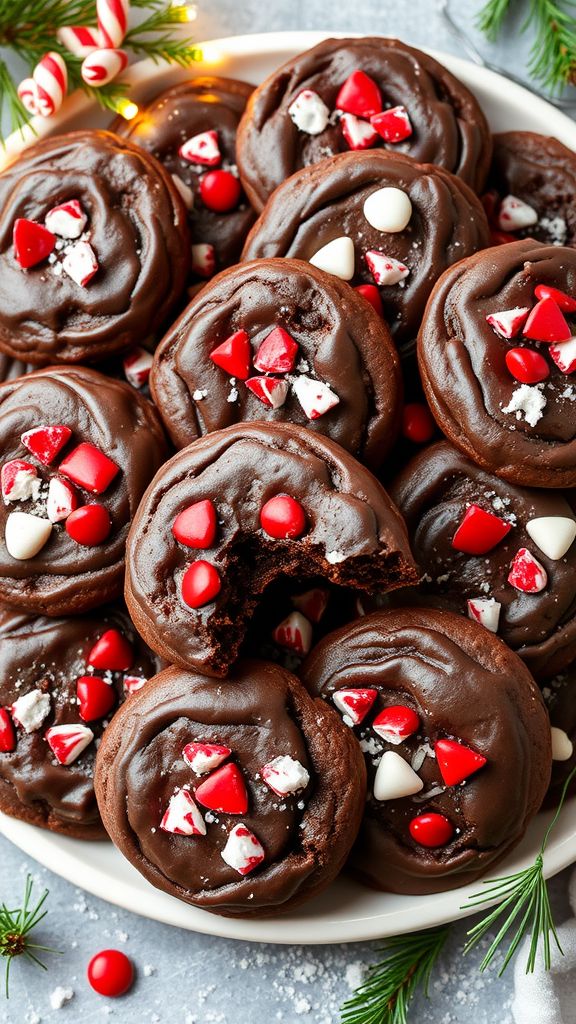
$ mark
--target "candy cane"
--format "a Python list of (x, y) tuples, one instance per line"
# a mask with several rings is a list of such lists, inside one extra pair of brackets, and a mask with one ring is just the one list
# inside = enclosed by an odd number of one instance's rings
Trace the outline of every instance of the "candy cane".
[(32, 77), (37, 87), (37, 96), (39, 111), (45, 117), (50, 116), (60, 108), (67, 91), (68, 80), (66, 64), (61, 56), (55, 52), (49, 52), (43, 57), (34, 70)]
[(98, 25), (102, 46), (109, 48), (116, 48), (121, 45), (127, 30), (129, 4), (128, 0), (97, 0), (97, 9)]
[(87, 27), (63, 27), (57, 31), (56, 35), (60, 43), (74, 55), (79, 58), (85, 58), (88, 54), (102, 45), (99, 31), (95, 28)]
[(36, 83), (33, 78), (25, 78), (19, 85), (17, 91), (20, 99), (27, 112), (32, 115), (36, 115), (40, 112), (38, 100), (38, 91)]
[(82, 77), (85, 82), (93, 87), (98, 88), (107, 84), (111, 81), (127, 66), (128, 60), (127, 54), (123, 50), (106, 48), (93, 51), (84, 59), (81, 70)]

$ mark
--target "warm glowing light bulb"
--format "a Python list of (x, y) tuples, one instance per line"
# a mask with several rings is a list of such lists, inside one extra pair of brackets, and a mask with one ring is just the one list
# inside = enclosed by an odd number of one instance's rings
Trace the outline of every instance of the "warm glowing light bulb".
[(138, 105), (132, 101), (127, 99), (123, 99), (118, 102), (116, 108), (118, 113), (124, 118), (129, 121), (135, 118), (139, 111)]
[(204, 45), (202, 48), (202, 54), (201, 58), (204, 63), (211, 64), (215, 64), (221, 61), (222, 55), (220, 51), (216, 47), (209, 45)]

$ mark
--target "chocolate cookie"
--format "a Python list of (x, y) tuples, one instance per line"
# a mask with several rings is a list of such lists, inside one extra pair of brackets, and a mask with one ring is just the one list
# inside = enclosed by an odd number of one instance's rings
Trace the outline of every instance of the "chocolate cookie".
[(412, 894), (440, 891), (471, 883), (514, 848), (541, 804), (549, 782), (551, 765), (550, 722), (541, 696), (527, 668), (504, 643), (476, 624), (445, 612), (422, 609), (407, 609), (374, 614), (330, 635), (316, 647), (303, 667), (303, 679), (311, 693), (335, 704), (356, 733), (367, 761), (369, 793), (364, 819), (350, 862), (353, 871), (376, 889)]
[(129, 525), (147, 484), (167, 455), (167, 444), (154, 407), (127, 384), (112, 380), (91, 369), (54, 367), (0, 385), (0, 447), (2, 451), (0, 521), (0, 601), (24, 611), (54, 615), (78, 614), (121, 596), (125, 546)]
[(494, 242), (504, 242), (529, 237), (548, 244), (576, 246), (576, 154), (554, 138), (522, 130), (495, 134), (492, 164), (487, 184), (488, 193), (482, 198), (494, 231)]
[(399, 362), (387, 327), (371, 306), (344, 283), (303, 262), (293, 260), (257, 260), (223, 272), (201, 291), (157, 348), (151, 379), (152, 393), (175, 447), (181, 448), (202, 435), (235, 423), (252, 420), (289, 421), (329, 436), (368, 465), (379, 466), (393, 444), (399, 429), (402, 381)]
[(506, 480), (526, 486), (561, 488), (576, 486), (576, 391), (572, 375), (576, 368), (576, 343), (573, 338), (576, 304), (576, 253), (569, 247), (549, 246), (527, 239), (479, 252), (446, 271), (431, 293), (418, 340), (418, 359), (424, 388), (432, 412), (445, 435), (476, 463)]
[(461, 82), (433, 58), (395, 39), (365, 37), (346, 39), (329, 39), (286, 63), (255, 90), (249, 102), (238, 134), (238, 162), (245, 188), (256, 209), (261, 210), (271, 192), (293, 172), (343, 151), (385, 146), (406, 153), (420, 161), (437, 164), (458, 175), (476, 190), (482, 189), (490, 163), (491, 139), (487, 121), (476, 99)]
[(427, 299), (436, 280), (447, 267), (489, 243), (489, 230), (481, 202), (463, 182), (440, 167), (417, 163), (408, 157), (379, 151), (343, 154), (298, 172), (277, 189), (248, 237), (242, 259), (284, 256), (310, 261), (317, 267), (366, 290), (374, 302), (381, 304), (397, 345), (404, 348), (414, 343)]
[(520, 655), (537, 678), (548, 678), (576, 658), (576, 516), (562, 492), (519, 488), (479, 468), (447, 442), (440, 442), (416, 455), (391, 485), (391, 494), (405, 518), (414, 555), (422, 575), (417, 591), (402, 593), (401, 602), (424, 604), (462, 614), (497, 632), (508, 645)]
[[(236, 130), (247, 101), (254, 87), (247, 83), (226, 78), (206, 76), (183, 82), (161, 94), (131, 121), (118, 117), (111, 126), (111, 130), (135, 143), (156, 157), (171, 174), (188, 210), (193, 241), (192, 254), (192, 272), (198, 278), (207, 278), (238, 260), (244, 241), (256, 215), (236, 184)], [(225, 209), (221, 209), (221, 196), (229, 189), (229, 201), (224, 203)]]
[(0, 612), (0, 811), (52, 831), (84, 839), (106, 838), (100, 818), (93, 789), (93, 774), (98, 742), (116, 708), (164, 666), (137, 635), (124, 609), (109, 607), (94, 615), (62, 619), (36, 618), (9, 611)]
[[(566, 669), (547, 682), (542, 687), (543, 696), (549, 712), (552, 728), (552, 754), (553, 760), (551, 780), (545, 803), (550, 806), (556, 808), (564, 786), (571, 772), (576, 765), (576, 703), (575, 696), (576, 674), (576, 662), (572, 662)], [(572, 794), (575, 790), (576, 784), (573, 779), (569, 787)]]
[(96, 362), (138, 343), (161, 326), (183, 291), (190, 260), (186, 210), (173, 181), (160, 163), (140, 148), (107, 132), (83, 132), (48, 138), (36, 144), (0, 176), (0, 349), (12, 357), (34, 364)]
[(267, 587), (281, 576), (305, 580), (317, 575), (335, 584), (363, 589), (391, 589), (417, 580), (402, 519), (378, 481), (336, 443), (298, 426), (255, 422), (215, 432), (190, 445), (162, 467), (141, 502), (127, 541), (126, 599), (135, 625), (152, 648), (171, 662), (215, 676), (225, 676), (235, 657), (254, 609)]
[(0, 383), (8, 380), (12, 380), (34, 370), (34, 366), (11, 358), (3, 353), (0, 353)]
[(318, 893), (338, 874), (358, 831), (364, 805), (366, 776), (361, 754), (351, 733), (322, 701), (312, 700), (297, 679), (279, 667), (260, 661), (241, 662), (228, 679), (216, 682), (172, 666), (123, 706), (104, 736), (97, 758), (96, 790), (103, 821), (118, 848), (153, 885), (197, 907), (228, 916), (253, 917), (282, 913)]

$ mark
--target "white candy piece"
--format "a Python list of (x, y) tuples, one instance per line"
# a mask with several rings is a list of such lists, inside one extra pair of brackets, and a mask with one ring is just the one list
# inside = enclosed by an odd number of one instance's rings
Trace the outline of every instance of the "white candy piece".
[(362, 150), (370, 147), (378, 138), (378, 133), (369, 122), (349, 113), (343, 113), (340, 119), (340, 125), (345, 139), (351, 150)]
[(355, 725), (360, 724), (374, 703), (375, 696), (366, 695), (364, 691), (353, 689), (341, 689), (333, 693), (332, 700), (337, 709)]
[(129, 352), (123, 359), (123, 368), (127, 380), (135, 389), (141, 389), (148, 381), (153, 362), (153, 357), (151, 353), (140, 347), (136, 347)]
[(576, 370), (576, 337), (573, 337), (563, 342), (556, 342), (549, 346), (549, 354), (562, 373), (571, 374)]
[(146, 682), (149, 680), (145, 677), (129, 675), (125, 675), (123, 679), (123, 688), (126, 695), (132, 695), (142, 689)]
[(179, 150), (179, 156), (183, 159), (189, 162), (209, 166), (215, 166), (219, 164), (222, 158), (218, 140), (218, 135), (216, 130), (207, 130), (188, 139), (183, 143)]
[(85, 58), (81, 67), (81, 75), (84, 82), (95, 88), (100, 88), (110, 83), (119, 73), (125, 69), (128, 63), (128, 55), (120, 49), (108, 48), (102, 48), (90, 52)]
[(295, 611), (285, 618), (274, 630), (272, 635), (275, 642), (299, 655), (305, 655), (310, 651), (312, 644), (312, 627), (310, 622), (301, 612)]
[(100, 34), (96, 28), (84, 27), (62, 27), (56, 32), (56, 36), (59, 42), (75, 56), (82, 59), (95, 49), (99, 48), (101, 44)]
[(515, 413), (517, 420), (521, 420), (523, 415), (525, 420), (530, 426), (535, 427), (538, 422), (542, 417), (547, 401), (540, 387), (523, 384), (520, 387), (516, 388), (512, 394), (510, 402), (502, 411), (505, 413)]
[(486, 320), (496, 333), (505, 338), (510, 339), (516, 336), (523, 325), (530, 311), (528, 307), (516, 307), (511, 309), (497, 312), (486, 316)]
[(77, 506), (75, 495), (71, 485), (56, 477), (50, 479), (47, 502), (47, 514), (51, 524), (65, 520)]
[(378, 251), (368, 251), (365, 255), (365, 260), (374, 279), (377, 285), (386, 286), (391, 286), (397, 284), (409, 275), (410, 271), (403, 263)]
[(552, 751), (552, 759), (555, 761), (564, 761), (569, 760), (573, 753), (573, 744), (566, 732), (560, 728), (552, 726), (551, 729)]
[(317, 93), (311, 90), (305, 89), (297, 96), (288, 109), (289, 116), (299, 130), (311, 135), (316, 135), (324, 131), (328, 124), (330, 116), (330, 111)]
[(172, 795), (159, 827), (164, 831), (174, 834), (190, 836), (195, 835), (205, 836), (207, 832), (205, 821), (197, 805), (188, 790), (181, 788)]
[(373, 793), (376, 800), (393, 800), (413, 795), (421, 791), (424, 785), (422, 780), (406, 761), (396, 751), (386, 751), (380, 760), (374, 781)]
[(183, 180), (178, 174), (171, 174), (174, 184), (178, 191), (187, 209), (190, 211), (194, 208), (194, 194), (192, 190)]
[(192, 256), (192, 271), (199, 276), (206, 278), (210, 277), (215, 273), (216, 263), (215, 250), (213, 245), (208, 243), (198, 243), (191, 246)]
[(90, 244), (84, 241), (76, 243), (67, 254), (62, 262), (62, 267), (65, 272), (74, 282), (80, 286), (85, 287), (96, 273), (98, 269), (98, 262)]
[(502, 201), (499, 212), (498, 219), (498, 223), (501, 230), (511, 232), (527, 227), (535, 225), (538, 220), (538, 215), (535, 209), (520, 199), (512, 195), (507, 195)]
[(48, 729), (45, 734), (45, 738), (59, 763), (68, 766), (78, 759), (82, 753), (94, 739), (94, 734), (90, 728), (80, 724), (63, 724), (65, 725), (54, 726)]
[(287, 381), (274, 378), (260, 377), (259, 382), (261, 393), (251, 388), (253, 394), (265, 404), (275, 409), (282, 407), (285, 403), (289, 389), (289, 385)]
[(45, 227), (54, 234), (66, 239), (75, 239), (81, 237), (88, 220), (87, 216), (78, 200), (72, 200), (53, 208), (45, 217)]
[(47, 542), (52, 532), (52, 523), (48, 520), (25, 512), (11, 512), (7, 518), (5, 532), (5, 541), (8, 552), (12, 557), (18, 560), (27, 560), (37, 555)]
[(301, 375), (293, 381), (293, 389), (302, 408), (307, 417), (312, 420), (317, 419), (339, 404), (339, 398), (324, 382), (316, 381), (306, 375)]
[(355, 270), (355, 254), (353, 240), (347, 236), (341, 236), (326, 244), (309, 259), (310, 264), (347, 282), (353, 278)]
[(289, 795), (305, 788), (309, 784), (310, 778), (309, 773), (300, 762), (289, 755), (281, 755), (264, 765), (261, 771), (261, 776), (268, 787), (279, 796)]
[(241, 822), (234, 827), (229, 834), (227, 842), (221, 853), (222, 859), (231, 867), (243, 876), (251, 872), (264, 860), (265, 854), (263, 847), (255, 835)]
[(559, 560), (565, 555), (576, 538), (576, 521), (566, 517), (542, 517), (531, 520), (525, 525), (527, 533), (543, 553), (548, 557), (554, 560)]
[(412, 205), (409, 197), (405, 191), (395, 187), (384, 187), (369, 195), (363, 206), (363, 213), (369, 224), (377, 230), (384, 232), (395, 233), (403, 231), (410, 221), (412, 214)]
[(184, 747), (182, 754), (184, 760), (194, 772), (198, 776), (206, 774), (212, 771), (223, 763), (231, 753), (231, 749), (219, 745), (209, 744), (193, 741)]
[(34, 467), (19, 469), (11, 479), (10, 470), (13, 464), (8, 462), (2, 469), (1, 480), (2, 478), (2, 496), (6, 502), (18, 501), (22, 501), (30, 499), (37, 500), (41, 485), (41, 481)]
[(468, 618), (478, 622), (493, 633), (497, 633), (501, 608), (501, 604), (493, 598), (474, 598), (467, 601)]
[(34, 688), (26, 694), (18, 698), (13, 704), (10, 710), (14, 721), (28, 734), (38, 730), (51, 710), (51, 700), (50, 695)]

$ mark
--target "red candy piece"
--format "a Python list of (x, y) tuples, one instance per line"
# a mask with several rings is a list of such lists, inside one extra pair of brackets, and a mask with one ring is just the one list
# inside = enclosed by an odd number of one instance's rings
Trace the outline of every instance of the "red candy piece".
[(413, 128), (405, 107), (400, 105), (377, 114), (370, 119), (371, 124), (382, 138), (388, 143), (395, 144), (401, 142), (410, 137), (413, 133)]
[(246, 380), (246, 387), (265, 405), (275, 409), (283, 406), (288, 395), (289, 385), (287, 381), (265, 376), (259, 376), (257, 377), (252, 377)]
[(38, 472), (32, 464), (23, 460), (12, 460), (2, 465), (0, 472), (0, 484), (2, 495), (6, 500), (20, 500), (33, 496), (35, 488), (38, 484)]
[(275, 539), (297, 539), (305, 532), (307, 520), (305, 512), (301, 504), (293, 498), (283, 493), (268, 500), (263, 506), (260, 513), (260, 522), (263, 529), (269, 536)]
[(454, 829), (450, 821), (442, 814), (430, 812), (418, 816), (412, 819), (409, 824), (410, 835), (415, 842), (424, 847), (433, 848), (444, 846), (450, 841), (454, 833)]
[(238, 330), (213, 350), (210, 354), (210, 359), (218, 366), (231, 376), (244, 380), (248, 378), (250, 372), (251, 350), (249, 335), (243, 330)]
[(328, 590), (321, 588), (313, 588), (303, 593), (296, 595), (291, 598), (291, 604), (304, 614), (311, 622), (316, 624), (320, 622), (326, 610), (330, 596)]
[(368, 284), (362, 284), (353, 288), (366, 299), (377, 313), (383, 318), (384, 313), (382, 301), (379, 290), (376, 285)]
[(505, 357), (506, 365), (510, 373), (516, 380), (526, 384), (535, 384), (546, 380), (550, 373), (550, 368), (545, 358), (538, 352), (525, 348), (513, 348), (508, 350)]
[(211, 500), (205, 499), (190, 506), (178, 515), (174, 521), (172, 531), (176, 540), (188, 547), (196, 549), (204, 549), (209, 548), (214, 544), (217, 528), (216, 508)]
[(116, 693), (114, 688), (98, 676), (84, 676), (77, 678), (76, 691), (79, 704), (79, 714), (84, 721), (89, 722), (104, 718), (116, 703)]
[(506, 232), (498, 230), (491, 230), (490, 234), (491, 240), (491, 245), (497, 245), (506, 244), (517, 240), (516, 236)]
[(571, 330), (556, 302), (551, 298), (543, 298), (534, 306), (529, 315), (523, 330), (523, 335), (529, 339), (549, 343), (567, 340), (571, 337)]
[(369, 122), (361, 119), (352, 114), (347, 113), (343, 113), (340, 120), (340, 125), (343, 136), (348, 145), (351, 150), (356, 151), (364, 150), (369, 148), (378, 140), (378, 134)]
[(93, 494), (101, 494), (105, 492), (119, 472), (119, 468), (112, 460), (93, 444), (85, 442), (79, 445), (64, 459), (59, 468), (59, 472), (74, 483)]
[(467, 510), (461, 523), (456, 531), (452, 540), (452, 548), (473, 555), (482, 555), (493, 549), (509, 532), (511, 528), (511, 524), (473, 504)]
[(335, 691), (332, 696), (332, 700), (340, 712), (345, 715), (356, 725), (360, 724), (370, 710), (378, 694), (377, 689), (367, 688), (355, 688), (353, 689), (344, 689)]
[(341, 87), (336, 98), (335, 108), (353, 114), (359, 117), (368, 119), (382, 110), (382, 101), (380, 89), (374, 80), (361, 70), (354, 70)]
[(21, 442), (42, 464), (49, 465), (71, 437), (72, 431), (67, 426), (59, 425), (45, 425), (28, 431), (21, 435)]
[(56, 477), (52, 477), (49, 483), (48, 495), (46, 508), (48, 517), (52, 523), (60, 522), (66, 519), (78, 506), (78, 500), (74, 489), (71, 484)]
[(129, 959), (122, 951), (108, 949), (100, 952), (91, 959), (87, 971), (87, 976), (90, 985), (98, 994), (109, 997), (119, 997), (126, 993), (133, 983), (134, 975), (133, 965)]
[(267, 336), (259, 347), (254, 360), (254, 366), (263, 373), (287, 373), (293, 369), (298, 350), (298, 345), (290, 335), (281, 327), (275, 327)]
[(404, 705), (394, 705), (388, 707), (378, 714), (372, 723), (374, 731), (383, 739), (388, 742), (397, 745), (410, 736), (417, 732), (420, 726), (420, 718), (414, 710)]
[(304, 656), (309, 653), (312, 645), (313, 633), (311, 623), (300, 611), (293, 611), (272, 631), (272, 638), (278, 645), (290, 650), (300, 657)]
[(16, 748), (17, 740), (13, 721), (7, 708), (0, 708), (0, 753), (12, 753)]
[(89, 652), (86, 662), (93, 667), (105, 671), (126, 671), (131, 668), (134, 661), (134, 654), (132, 646), (119, 630), (114, 628), (105, 631)]
[(549, 347), (549, 353), (551, 358), (561, 371), (566, 374), (572, 374), (576, 369), (576, 338), (574, 337), (565, 342), (555, 343)]
[(427, 405), (423, 403), (409, 403), (403, 408), (402, 421), (402, 430), (403, 436), (414, 443), (423, 444), (431, 440), (435, 432), (435, 423)]
[(576, 299), (568, 295), (560, 290), (548, 285), (537, 285), (534, 291), (535, 295), (538, 300), (551, 299), (555, 302), (562, 311), (569, 313), (576, 312)]
[(547, 575), (546, 570), (527, 548), (521, 548), (515, 556), (510, 568), (510, 572), (508, 576), (508, 582), (517, 590), (528, 593), (539, 593), (547, 586)]
[(229, 757), (232, 752), (231, 748), (221, 745), (192, 741), (185, 745), (182, 752), (183, 759), (192, 769), (198, 775), (205, 774), (215, 768), (219, 767), (221, 763)]
[(241, 186), (239, 180), (231, 172), (223, 170), (216, 170), (208, 173), (200, 179), (200, 196), (205, 206), (214, 212), (221, 213), (229, 212), (238, 206), (241, 196)]
[(194, 798), (203, 806), (220, 813), (239, 814), (245, 814), (248, 808), (248, 795), (242, 774), (237, 765), (230, 763), (223, 766), (212, 773), (195, 791)]
[(439, 769), (443, 779), (447, 786), (455, 786), (483, 767), (487, 762), (485, 757), (459, 742), (448, 739), (440, 739), (433, 745)]
[(199, 608), (213, 601), (219, 593), (222, 585), (220, 575), (213, 565), (203, 560), (198, 560), (189, 566), (182, 579), (181, 591), (184, 602), (190, 607)]
[(56, 244), (56, 236), (42, 225), (25, 219), (17, 219), (14, 224), (13, 237), (14, 252), (17, 261), (24, 270), (34, 266), (43, 261), (51, 254)]
[(96, 504), (82, 506), (71, 513), (65, 521), (65, 529), (69, 536), (78, 543), (89, 547), (98, 545), (104, 542), (110, 534), (112, 523), (108, 512), (102, 505)]

